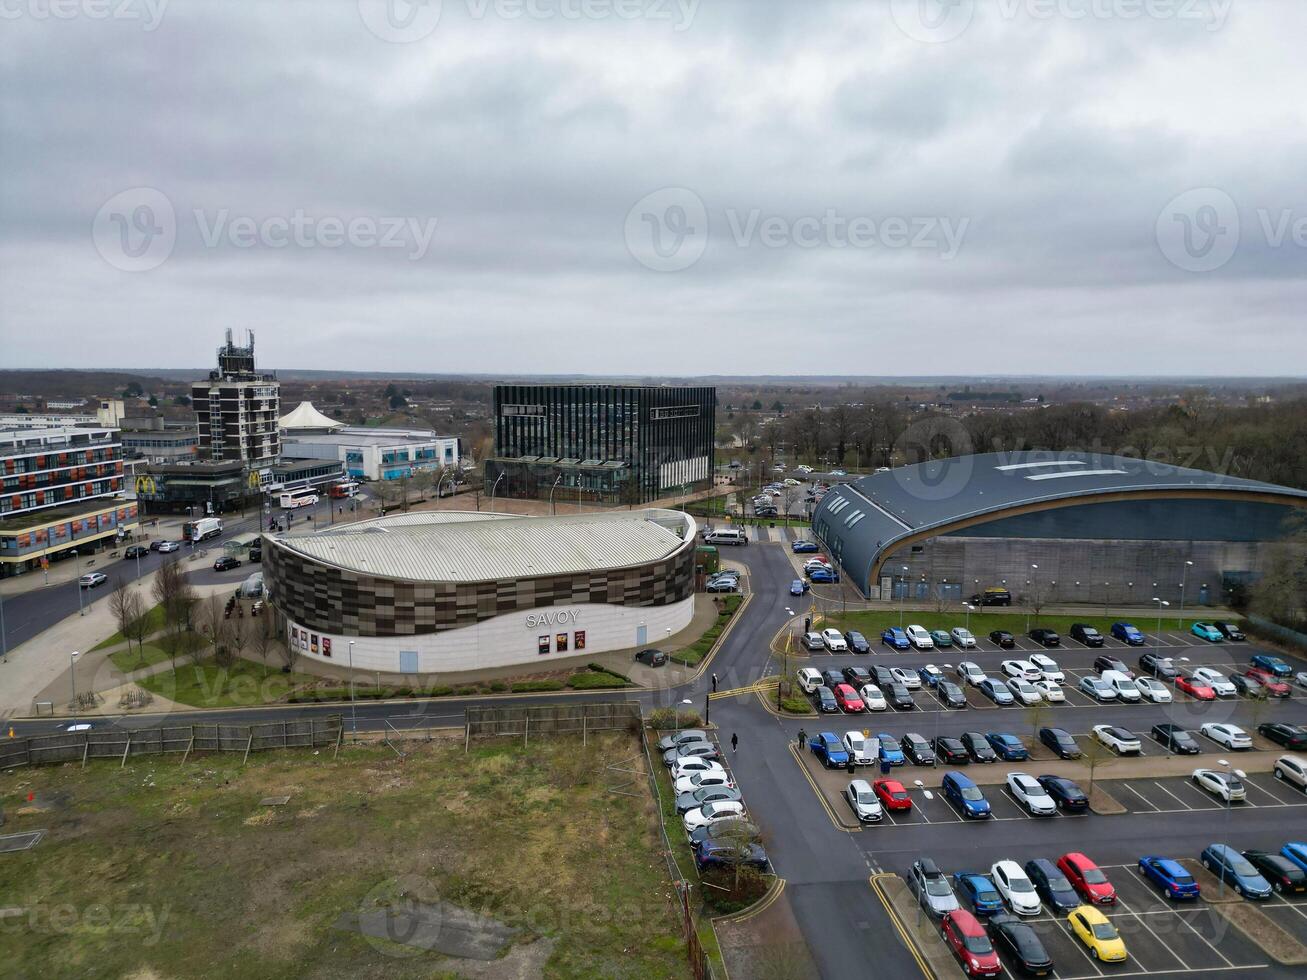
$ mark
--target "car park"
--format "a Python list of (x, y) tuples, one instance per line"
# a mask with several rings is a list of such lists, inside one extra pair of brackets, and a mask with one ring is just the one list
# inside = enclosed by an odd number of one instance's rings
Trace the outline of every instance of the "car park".
[(715, 745), (707, 742), (685, 744), (665, 751), (663, 755), (664, 764), (670, 768), (679, 760), (689, 757), (705, 758), (717, 760), (721, 756)]
[(1260, 735), (1272, 742), (1290, 750), (1302, 750), (1307, 749), (1307, 729), (1302, 726), (1279, 722), (1259, 724), (1257, 731)]
[(858, 654), (866, 654), (870, 652), (870, 646), (864, 635), (860, 632), (855, 630), (850, 630), (845, 632), (844, 636), (848, 649), (852, 652)]
[(1028, 860), (1024, 867), (1026, 874), (1030, 878), (1042, 900), (1048, 905), (1054, 914), (1069, 912), (1081, 904), (1081, 899), (1064, 873), (1051, 861), (1046, 858)]
[(931, 630), (929, 634), (936, 649), (952, 648), (953, 644), (951, 635), (947, 631), (939, 630)]
[(794, 579), (791, 583), (789, 592), (793, 596), (801, 596), (810, 590), (810, 584), (802, 579)]
[(1257, 668), (1253, 668), (1244, 672), (1244, 676), (1260, 683), (1266, 692), (1267, 696), (1277, 698), (1288, 698), (1291, 694), (1291, 686), (1269, 671)]
[(1208, 642), (1215, 643), (1223, 642), (1224, 638), (1223, 634), (1216, 628), (1214, 624), (1200, 621), (1192, 624), (1190, 628), (1190, 633), (1195, 636)]
[(684, 729), (663, 737), (657, 743), (658, 750), (665, 752), (683, 745), (699, 743), (707, 743), (709, 739), (706, 731), (698, 729)]
[(918, 650), (926, 650), (934, 648), (934, 642), (931, 637), (929, 632), (919, 625), (911, 624), (907, 626), (905, 631), (912, 647)]
[(906, 686), (894, 680), (885, 689), (886, 697), (890, 705), (897, 710), (912, 710), (916, 708), (916, 703), (909, 690)]
[(1170, 689), (1160, 681), (1152, 677), (1137, 676), (1133, 682), (1143, 699), (1153, 703), (1172, 703), (1173, 695)]
[(959, 686), (949, 681), (940, 681), (935, 690), (936, 695), (946, 708), (953, 709), (965, 708), (967, 704), (966, 696)]
[(1118, 962), (1125, 961), (1128, 955), (1124, 942), (1108, 918), (1098, 909), (1092, 906), (1082, 906), (1068, 914), (1068, 921), (1073, 933), (1085, 946), (1096, 960), (1104, 962)]
[(1064, 812), (1074, 813), (1085, 812), (1088, 808), (1088, 798), (1086, 793), (1072, 780), (1066, 777), (1049, 774), (1039, 776), (1038, 780), (1040, 784), (1054, 801), (1058, 808)]
[(1233, 683), (1219, 670), (1209, 667), (1200, 667), (1193, 670), (1192, 677), (1201, 681), (1211, 688), (1214, 694), (1219, 697), (1234, 697), (1237, 692)]
[(727, 576), (714, 578), (709, 580), (705, 587), (705, 591), (712, 593), (721, 593), (734, 592), (738, 590), (739, 582), (738, 578)]
[(821, 634), (817, 632), (808, 632), (804, 634), (802, 642), (804, 648), (810, 651), (825, 651), (825, 646)]
[(885, 809), (892, 811), (905, 811), (912, 809), (912, 801), (906, 790), (899, 781), (887, 778), (874, 780), (873, 789)]
[(1230, 723), (1218, 723), (1210, 722), (1202, 725), (1200, 729), (1203, 735), (1231, 750), (1247, 750), (1252, 748), (1252, 742), (1250, 737), (1240, 726)]
[(734, 783), (728, 773), (721, 767), (714, 769), (688, 773), (674, 779), (674, 790), (677, 795), (694, 792), (699, 789), (711, 786), (723, 786), (734, 787)]
[(1064, 690), (1058, 682), (1050, 680), (1041, 680), (1033, 682), (1033, 685), (1039, 692), (1044, 701), (1051, 704), (1065, 702), (1066, 698)]
[(898, 627), (891, 627), (882, 631), (881, 638), (882, 645), (886, 645), (896, 650), (905, 650), (910, 649), (911, 643), (905, 631)]
[(1261, 700), (1269, 697), (1266, 689), (1256, 677), (1243, 674), (1232, 674), (1229, 681), (1234, 685), (1238, 693), (1248, 698)]
[(1264, 879), (1268, 881), (1275, 892), (1283, 894), (1301, 894), (1307, 892), (1307, 873), (1292, 861), (1280, 854), (1259, 850), (1246, 850), (1241, 853)]
[(1273, 765), (1273, 774), (1276, 779), (1294, 786), (1307, 793), (1307, 760), (1300, 756), (1287, 754), (1279, 757)]
[(1063, 729), (1050, 727), (1043, 727), (1039, 729), (1038, 735), (1040, 742), (1054, 752), (1059, 758), (1069, 760), (1080, 758), (1082, 754), (1080, 747), (1072, 735)]
[(1079, 691), (1100, 702), (1117, 701), (1117, 692), (1110, 684), (1098, 677), (1090, 675), (1082, 676), (1077, 687)]
[(917, 672), (920, 679), (924, 684), (932, 688), (937, 686), (940, 681), (944, 679), (944, 674), (935, 664), (928, 664), (920, 668)]
[(848, 652), (848, 645), (839, 629), (829, 628), (822, 631), (821, 635), (825, 646), (830, 652)]
[(972, 760), (981, 763), (989, 763), (998, 761), (998, 755), (989, 744), (987, 739), (981, 732), (964, 732), (960, 738)]
[(1057, 663), (1045, 654), (1041, 653), (1033, 653), (1026, 659), (1039, 671), (1039, 678), (1060, 683), (1065, 681), (1065, 675)]
[(1007, 686), (1015, 701), (1027, 706), (1041, 703), (1043, 699), (1042, 694), (1031, 682), (1017, 678), (1008, 678)]
[(1143, 646), (1146, 642), (1145, 635), (1131, 623), (1119, 621), (1113, 623), (1110, 629), (1110, 633), (1112, 637), (1131, 646)]
[(1029, 661), (1008, 659), (1001, 661), (1000, 668), (1007, 677), (1018, 678), (1031, 681), (1038, 680), (1043, 676), (1039, 668)]
[(699, 848), (704, 841), (710, 839), (757, 840), (761, 835), (761, 829), (744, 815), (726, 815), (712, 825), (700, 826), (688, 834), (691, 848)]
[(1290, 677), (1293, 673), (1292, 668), (1282, 658), (1267, 654), (1256, 654), (1250, 660), (1251, 667), (1270, 672), (1277, 677)]
[(1014, 703), (1014, 697), (1003, 682), (997, 679), (985, 678), (977, 685), (978, 690), (997, 705), (1010, 705)]
[(1133, 678), (1134, 674), (1120, 659), (1107, 655), (1099, 655), (1093, 662), (1093, 669), (1102, 675), (1108, 672), (1117, 672), (1128, 678)]
[(1021, 916), (1038, 916), (1042, 911), (1042, 904), (1034, 886), (1019, 864), (1011, 860), (1001, 860), (991, 866), (990, 876), (996, 887), (1013, 912)]
[(687, 835), (698, 829), (705, 827), (711, 827), (726, 818), (743, 815), (744, 807), (740, 801), (723, 801), (707, 803), (700, 808), (691, 810), (683, 815), (683, 825), (686, 831)]
[(1004, 909), (1003, 901), (989, 876), (975, 872), (965, 871), (955, 873), (953, 877), (955, 893), (959, 896), (960, 903), (965, 903), (976, 916), (987, 916), (1003, 913)]
[(796, 670), (796, 679), (800, 688), (804, 693), (811, 694), (815, 693), (816, 689), (823, 683), (821, 672), (814, 668), (804, 667)]
[(1161, 723), (1153, 726), (1151, 733), (1152, 737), (1169, 750), (1179, 754), (1201, 754), (1201, 746), (1193, 736), (1181, 726), (1170, 723)]
[(906, 759), (896, 740), (893, 735), (881, 732), (877, 736), (880, 758), (881, 763), (887, 763), (892, 766), (901, 766), (906, 763)]
[(879, 754), (879, 746), (876, 738), (868, 738), (858, 731), (846, 731), (842, 739), (842, 744), (846, 752), (856, 766), (869, 766), (877, 763)]
[(845, 713), (861, 713), (865, 711), (865, 706), (853, 687), (847, 684), (840, 684), (833, 689), (834, 696), (837, 704), (841, 711)]
[(1060, 646), (1060, 636), (1056, 631), (1046, 628), (1036, 628), (1029, 631), (1028, 637), (1035, 642), (1047, 648)]
[(928, 766), (934, 766), (936, 762), (935, 756), (930, 744), (921, 734), (911, 732), (904, 735), (900, 742), (900, 746), (908, 759), (915, 765)]
[(966, 976), (973, 978), (989, 978), (1001, 976), (1003, 968), (986, 932), (973, 915), (965, 910), (959, 909), (945, 914), (941, 923), (941, 933), (946, 944), (961, 965)]
[(1280, 853), (1299, 867), (1307, 871), (1307, 843), (1299, 842), (1289, 842), (1282, 846)]
[(1245, 898), (1256, 900), (1270, 899), (1272, 892), (1271, 886), (1258, 872), (1255, 867), (1234, 848), (1224, 843), (1214, 843), (1207, 846), (1200, 855), (1200, 864), (1219, 880), (1231, 884), (1238, 893)]
[(1017, 802), (1023, 806), (1032, 816), (1053, 816), (1057, 810), (1056, 804), (1034, 776), (1020, 772), (1011, 772), (1007, 774), (1006, 785), (1009, 792)]
[(956, 672), (959, 679), (964, 683), (973, 686), (977, 686), (986, 679), (986, 674), (976, 663), (969, 661), (960, 661), (956, 669)]
[(1105, 640), (1103, 635), (1093, 626), (1082, 623), (1074, 623), (1069, 630), (1070, 637), (1088, 647), (1100, 647), (1104, 645)]
[(808, 553), (817, 552), (819, 548), (818, 544), (814, 541), (804, 540), (795, 540), (791, 546), (793, 553)]
[(90, 572), (82, 575), (78, 578), (79, 587), (84, 590), (92, 589), (106, 583), (108, 579), (104, 573), (96, 572)]
[(845, 678), (842, 670), (836, 669), (821, 670), (822, 682), (826, 687), (830, 688), (833, 694), (836, 687), (845, 683)]
[(999, 758), (1005, 761), (1026, 761), (1029, 757), (1028, 750), (1020, 738), (1010, 733), (1000, 732), (987, 732), (986, 739)]
[(1246, 789), (1238, 774), (1205, 768), (1199, 768), (1192, 771), (1191, 778), (1195, 785), (1227, 803), (1246, 802)]
[(965, 765), (970, 763), (970, 757), (965, 746), (960, 739), (950, 736), (937, 736), (931, 741), (931, 746), (937, 760), (942, 763), (950, 765)]
[(823, 684), (817, 688), (813, 695), (813, 699), (820, 713), (839, 713), (840, 709), (838, 703), (835, 698), (833, 691), (829, 686)]
[(656, 649), (646, 649), (638, 652), (635, 656), (635, 661), (651, 667), (656, 667), (665, 665), (668, 659), (667, 655), (664, 651)]
[(1123, 727), (1103, 724), (1093, 726), (1092, 731), (1096, 740), (1110, 748), (1118, 755), (1139, 755), (1143, 750), (1138, 736)]
[(710, 772), (720, 772), (725, 776), (725, 770), (717, 759), (701, 757), (686, 757), (677, 760), (671, 768), (671, 776), (674, 783), (689, 775)]
[(1062, 856), (1057, 863), (1057, 867), (1065, 876), (1075, 890), (1087, 903), (1097, 905), (1111, 905), (1117, 902), (1116, 890), (1103, 872), (1090, 858), (1079, 852), (1070, 852)]
[(859, 694), (867, 711), (882, 711), (887, 710), (888, 706), (885, 696), (879, 687), (874, 684), (865, 684), (859, 690)]
[(832, 732), (824, 732), (809, 741), (810, 751), (825, 768), (834, 769), (847, 767), (850, 760), (849, 754), (840, 739)]
[(1246, 640), (1246, 636), (1240, 627), (1231, 622), (1218, 620), (1213, 623), (1215, 627), (1223, 636), (1227, 640), (1239, 642)]
[(1215, 690), (1204, 681), (1193, 675), (1180, 674), (1175, 681), (1176, 689), (1196, 700), (1203, 701), (1212, 701), (1216, 699)]
[(995, 630), (990, 632), (989, 637), (990, 641), (1004, 649), (1011, 649), (1015, 647), (1015, 637), (1010, 632), (1002, 630)]
[(921, 857), (914, 861), (910, 873), (910, 879), (922, 905), (931, 914), (939, 917), (959, 909), (960, 905), (948, 879), (933, 860), (927, 857)]
[(1178, 672), (1171, 658), (1163, 656), (1154, 652), (1149, 652), (1139, 655), (1138, 664), (1141, 673), (1146, 673), (1164, 681), (1170, 681), (1175, 679)]
[(921, 687), (921, 679), (918, 673), (910, 668), (900, 667), (890, 667), (889, 671), (895, 682), (899, 683), (909, 690), (919, 690)]
[(703, 787), (677, 795), (675, 802), (677, 812), (683, 815), (691, 810), (699, 808), (708, 803), (727, 801), (742, 802), (742, 794), (734, 787), (720, 785)]
[(967, 628), (961, 627), (954, 627), (949, 631), (953, 644), (960, 649), (974, 649), (977, 645), (976, 640), (973, 634)]
[(858, 666), (847, 666), (842, 669), (841, 673), (844, 682), (856, 688), (859, 688), (872, 682), (872, 678), (870, 672), (865, 668)]
[[(765, 871), (768, 865), (768, 859), (765, 851), (760, 844), (747, 840), (719, 839), (709, 836), (693, 848), (696, 866), (700, 873), (714, 867), (731, 868), (742, 866), (752, 867), (760, 871)], [(715, 826), (719, 829), (724, 821)]]
[(809, 578), (812, 583), (821, 584), (839, 583), (840, 579), (838, 573), (832, 569), (826, 568), (824, 569), (816, 569), (810, 573)]
[(1101, 680), (1109, 684), (1117, 694), (1118, 703), (1138, 703), (1142, 697), (1141, 692), (1132, 679), (1117, 671), (1104, 671), (1100, 676)]
[(1138, 868), (1140, 875), (1153, 884), (1167, 897), (1179, 901), (1195, 900), (1201, 895), (1201, 887), (1188, 870), (1178, 861), (1165, 857), (1148, 855), (1141, 857), (1138, 862)]
[(843, 792), (843, 796), (860, 823), (878, 823), (884, 818), (884, 810), (877, 796), (868, 782), (864, 780), (858, 779), (850, 782)]
[(996, 948), (1014, 961), (1023, 973), (1034, 976), (1046, 976), (1053, 972), (1054, 962), (1033, 926), (1011, 916), (999, 915), (991, 918), (988, 926), (990, 936)]

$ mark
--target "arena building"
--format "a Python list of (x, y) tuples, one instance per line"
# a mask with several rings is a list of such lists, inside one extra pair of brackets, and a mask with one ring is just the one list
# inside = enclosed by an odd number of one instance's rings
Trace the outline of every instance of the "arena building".
[(831, 489), (813, 514), (812, 529), (842, 570), (842, 577), (867, 597), (929, 599), (961, 603), (989, 588), (1007, 589), (1016, 604), (1052, 601), (1137, 604), (1160, 598), (1173, 604), (1217, 604), (1258, 577), (1268, 542), (1283, 536), (1287, 520), (1307, 508), (1306, 491), (1133, 458), (1092, 454), (1026, 452), (965, 456), (885, 470)]
[(681, 512), (647, 509), (558, 517), (529, 517), (483, 512), (424, 512), (400, 514), (327, 529), (264, 535), (264, 570), (269, 599), (285, 629), (285, 638), (305, 657), (348, 667), (367, 672), (430, 674), (517, 665), (542, 670), (554, 659), (645, 646), (687, 627), (693, 616), (696, 524)]

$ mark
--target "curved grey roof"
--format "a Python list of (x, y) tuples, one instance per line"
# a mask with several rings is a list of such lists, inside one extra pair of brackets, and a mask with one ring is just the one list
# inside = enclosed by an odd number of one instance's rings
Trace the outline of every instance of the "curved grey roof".
[(436, 511), (411, 512), (312, 531), (302, 531), (268, 535), (274, 544), (316, 561), (368, 575), (414, 581), (471, 582), (563, 575), (628, 567), (664, 559), (695, 539), (696, 526), (692, 517), (676, 511), (649, 509), (551, 517), (528, 517), (503, 513)]
[(1082, 453), (1035, 452), (970, 455), (921, 463), (872, 474), (831, 489), (813, 515), (813, 528), (859, 583), (902, 542), (1032, 509), (1109, 499), (1136, 494), (1153, 496), (1242, 495), (1307, 506), (1307, 491), (1136, 458)]

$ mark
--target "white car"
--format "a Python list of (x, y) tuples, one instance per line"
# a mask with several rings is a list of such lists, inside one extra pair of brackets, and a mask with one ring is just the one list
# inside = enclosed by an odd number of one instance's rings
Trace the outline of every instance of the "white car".
[(180, 550), (180, 543), (173, 541), (164, 541), (159, 544), (157, 550), (161, 553), (169, 553)]
[(1082, 677), (1078, 685), (1078, 690), (1087, 695), (1101, 702), (1117, 700), (1117, 691), (1109, 684), (1097, 676), (1087, 675)]
[(1246, 789), (1238, 777), (1232, 773), (1202, 768), (1193, 770), (1192, 779), (1196, 785), (1227, 803), (1246, 801)]
[(1038, 916), (1042, 910), (1042, 905), (1035, 887), (1017, 862), (1010, 860), (1003, 860), (991, 865), (990, 876), (996, 888), (1015, 913), (1022, 916)]
[(1013, 677), (1008, 679), (1007, 686), (1016, 701), (1024, 705), (1033, 705), (1041, 702), (1043, 698), (1038, 689), (1030, 682), (1020, 678)]
[(907, 668), (899, 667), (890, 667), (889, 671), (896, 681), (903, 685), (909, 690), (919, 690), (921, 687), (921, 679), (918, 673)]
[(977, 642), (974, 636), (968, 629), (961, 627), (956, 627), (950, 630), (950, 635), (955, 645), (960, 649), (971, 649), (977, 647)]
[(1004, 674), (1010, 677), (1031, 681), (1041, 679), (1042, 674), (1039, 668), (1029, 661), (1008, 659), (1001, 662), (1000, 666)]
[(1232, 750), (1252, 749), (1252, 741), (1249, 735), (1240, 727), (1234, 724), (1209, 722), (1202, 725), (1199, 730), (1211, 740)]
[(671, 778), (676, 782), (690, 775), (712, 772), (719, 772), (725, 776), (726, 771), (718, 761), (699, 757), (689, 756), (677, 760), (671, 769)]
[(1307, 671), (1299, 671), (1295, 676), (1295, 683), (1300, 687), (1307, 688)]
[(878, 761), (879, 751), (879, 739), (875, 737), (870, 738), (864, 737), (860, 731), (848, 731), (843, 735), (842, 744), (856, 765), (872, 765)]
[(702, 807), (688, 811), (682, 820), (687, 836), (700, 827), (709, 826), (718, 821), (744, 815), (744, 807), (742, 803), (737, 801), (720, 801), (716, 802), (705, 803)]
[(1030, 654), (1029, 660), (1039, 671), (1042, 679), (1060, 683), (1065, 681), (1065, 675), (1056, 662), (1046, 655), (1041, 653)]
[(919, 625), (911, 624), (906, 627), (906, 632), (910, 642), (914, 648), (921, 650), (934, 649), (934, 643), (928, 631)]
[(1020, 772), (1009, 772), (1007, 776), (1007, 786), (1012, 796), (1034, 816), (1048, 816), (1056, 814), (1057, 810), (1056, 804), (1036, 778), (1028, 774)]
[(1149, 677), (1135, 677), (1134, 683), (1143, 698), (1154, 703), (1172, 703), (1173, 695), (1170, 689), (1159, 680)]
[(966, 684), (977, 686), (987, 679), (987, 675), (976, 663), (968, 661), (962, 661), (958, 665), (956, 669), (957, 676)]
[(884, 711), (888, 709), (888, 705), (883, 693), (876, 684), (868, 684), (859, 689), (859, 695), (863, 701), (866, 711)]
[(818, 558), (807, 559), (804, 565), (805, 572), (810, 572), (819, 569), (827, 569), (831, 567), (824, 559)]
[(804, 634), (802, 643), (805, 648), (810, 651), (820, 651), (825, 649), (825, 645), (823, 639), (822, 634), (817, 632), (809, 632)]
[(1135, 754), (1140, 754), (1142, 750), (1140, 740), (1135, 734), (1119, 726), (1101, 724), (1092, 727), (1093, 736), (1102, 744), (1114, 750), (1118, 755)]
[(1047, 679), (1037, 681), (1033, 682), (1033, 686), (1039, 691), (1044, 701), (1050, 703), (1061, 703), (1066, 701), (1065, 694), (1060, 684), (1055, 681)]
[(690, 773), (686, 774), (675, 780), (674, 787), (677, 794), (691, 793), (701, 788), (712, 786), (721, 786), (734, 788), (734, 783), (724, 769), (719, 769)]
[(837, 629), (831, 628), (827, 628), (821, 632), (822, 640), (826, 648), (832, 652), (847, 652), (848, 648), (847, 642), (841, 632)]
[(1276, 759), (1273, 769), (1273, 775), (1277, 779), (1295, 786), (1307, 792), (1307, 759), (1299, 755), (1293, 754), (1285, 754)]
[(1138, 703), (1141, 699), (1141, 693), (1133, 680), (1120, 671), (1108, 670), (1101, 673), (1100, 679), (1109, 685), (1116, 693), (1119, 703)]
[(820, 686), (824, 684), (821, 672), (815, 668), (803, 667), (796, 671), (797, 684), (804, 693), (811, 694)]
[(800, 485), (800, 481), (796, 479), (792, 478), (786, 478), (783, 482), (784, 486), (791, 487), (798, 486)]
[(1232, 697), (1236, 695), (1237, 691), (1233, 683), (1221, 671), (1208, 667), (1200, 667), (1192, 671), (1193, 677), (1206, 683), (1218, 697)]

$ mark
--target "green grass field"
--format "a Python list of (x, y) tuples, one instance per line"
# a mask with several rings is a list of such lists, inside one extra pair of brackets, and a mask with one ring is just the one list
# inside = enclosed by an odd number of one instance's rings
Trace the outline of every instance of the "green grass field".
[(705, 657), (743, 601), (743, 596), (736, 594), (722, 596), (723, 608), (713, 625), (709, 627), (701, 637), (692, 644), (669, 655), (669, 660), (689, 666), (696, 666)]
[[(880, 633), (886, 628), (900, 625), (900, 614), (903, 624), (918, 624), (929, 630), (945, 630), (968, 625), (965, 613), (939, 613), (921, 610), (889, 611), (876, 610), (827, 615), (826, 622), (844, 631), (855, 630), (862, 632), (873, 646), (879, 643)], [(1072, 624), (1078, 622), (1093, 626), (1106, 635), (1116, 618), (1097, 615), (1071, 616), (1041, 614), (1038, 618), (1021, 612), (993, 612), (971, 613), (969, 627), (974, 635), (983, 638), (993, 630), (1005, 630), (1019, 636), (1036, 626), (1053, 629), (1066, 637)], [(1187, 633), (1193, 622), (1202, 621), (1200, 617), (1185, 616), (1182, 627), (1177, 625), (1178, 618), (1174, 614), (1161, 618), (1162, 631)], [(1154, 615), (1131, 620), (1140, 631), (1149, 637), (1157, 628), (1157, 619)], [(1205, 642), (1194, 637), (1195, 644)]]
[[(147, 637), (163, 629), (164, 625), (163, 607), (157, 604), (146, 613), (147, 621)], [(115, 633), (103, 640), (92, 648), (92, 652), (113, 647), (127, 642), (120, 631)]]
[[(644, 758), (634, 737), (614, 734), (581, 740), (476, 743), (466, 756), (461, 741), (410, 744), (404, 760), (384, 746), (345, 747), (334, 763), (329, 751), (257, 754), (242, 768), (239, 754), (193, 757), (183, 766), (176, 756), (132, 759), (124, 770), (115, 763), (25, 769), (3, 776), (8, 832), (44, 828), (48, 836), (34, 849), (2, 856), (0, 885), (7, 913), (0, 931), (0, 960), (8, 977), (224, 978), (499, 977), (542, 975), (549, 978), (684, 977), (689, 975), (646, 779), (637, 775), (616, 794), (605, 764)], [(341, 917), (416, 893), (426, 900), (440, 899), (522, 929), (500, 964), (450, 960), (432, 952), (370, 939), (337, 924)], [(289, 794), (285, 807), (260, 806), (262, 797)], [(41, 813), (17, 803), (31, 792)]]
[(276, 663), (268, 667), (238, 658), (230, 667), (224, 668), (207, 659), (198, 664), (189, 662), (179, 665), (176, 671), (163, 671), (139, 680), (139, 685), (155, 694), (179, 703), (204, 708), (241, 707), (282, 701), (296, 687), (317, 682), (318, 678), (307, 675), (282, 673)]

